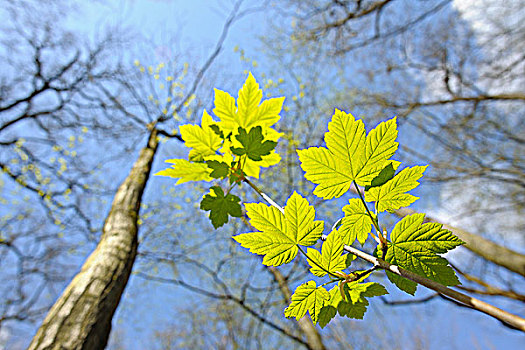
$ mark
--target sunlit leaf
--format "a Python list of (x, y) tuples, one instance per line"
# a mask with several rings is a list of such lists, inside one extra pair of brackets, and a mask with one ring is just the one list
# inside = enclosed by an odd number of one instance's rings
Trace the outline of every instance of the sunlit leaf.
[(322, 287), (317, 287), (315, 281), (309, 281), (301, 285), (297, 288), (291, 298), (291, 304), (285, 309), (284, 313), (286, 317), (294, 317), (298, 319), (302, 318), (308, 310), (313, 323), (317, 323), (318, 317), (322, 307), (324, 306), (325, 302), (329, 300), (329, 293)]
[(372, 228), (372, 218), (369, 216), (363, 203), (360, 199), (356, 198), (349, 199), (349, 204), (343, 207), (343, 211), (345, 214), (340, 227), (338, 230), (341, 233), (344, 244), (350, 245), (354, 243), (356, 239), (362, 244), (364, 244)]
[(316, 249), (310, 248), (306, 251), (309, 257), (308, 263), (311, 265), (310, 272), (318, 277), (322, 277), (326, 275), (327, 271), (331, 273), (344, 270), (347, 266), (347, 255), (342, 255), (343, 251), (343, 243), (341, 235), (338, 231), (334, 231), (328, 235), (326, 240), (322, 245), (321, 254)]
[(213, 179), (210, 175), (212, 171), (206, 164), (202, 163), (196, 163), (183, 159), (173, 159), (171, 160), (166, 160), (167, 163), (173, 163), (172, 167), (158, 172), (154, 175), (161, 176), (165, 176), (175, 178), (179, 180), (175, 184), (180, 184), (185, 182), (194, 181), (212, 181)]
[(279, 209), (272, 206), (268, 206), (262, 203), (249, 203), (245, 204), (247, 214), (250, 219), (250, 224), (261, 232), (252, 232), (242, 234), (232, 237), (244, 247), (249, 249), (252, 253), (264, 255), (263, 264), (277, 266), (287, 263), (294, 259), (298, 251), (298, 245), (309, 246), (314, 244), (320, 239), (323, 229), (323, 222), (319, 221), (314, 221), (315, 215), (315, 210), (308, 204), (307, 200), (294, 192), (287, 202), (284, 215)]
[(212, 121), (210, 116), (204, 110), (202, 119), (201, 126), (188, 124), (179, 127), (182, 139), (184, 140), (186, 146), (192, 150), (192, 158), (204, 157), (215, 154), (221, 145), (222, 139), (213, 130), (210, 126)]
[(302, 168), (305, 172), (305, 178), (318, 185), (314, 191), (316, 195), (326, 199), (337, 198), (349, 190), (353, 181), (362, 186), (370, 185), (371, 181), (377, 176), (386, 165), (393, 161), (388, 159), (393, 155), (398, 146), (395, 140), (397, 133), (395, 118), (380, 124), (366, 137), (363, 121), (355, 119), (352, 115), (339, 110), (336, 110), (328, 127), (329, 131), (324, 135), (327, 148), (321, 147), (313, 147), (297, 151)]
[[(404, 218), (396, 224), (391, 234), (391, 241), (388, 245), (388, 249), (385, 258), (389, 263), (394, 264), (447, 286), (452, 286), (460, 283), (453, 270), (448, 264), (447, 260), (436, 254), (442, 254), (464, 243), (448, 230), (442, 228), (442, 224), (434, 223), (424, 223), (424, 214), (414, 214)], [(399, 288), (410, 294), (414, 294), (417, 285), (413, 282), (393, 274), (389, 273), (388, 276), (392, 282), (396, 284)]]
[(417, 197), (405, 192), (407, 192), (415, 188), (419, 185), (418, 181), (422, 176), (427, 166), (416, 166), (404, 169), (398, 174), (394, 176), (391, 180), (380, 186), (371, 188), (369, 191), (365, 192), (365, 200), (371, 202), (377, 202), (377, 208), (379, 212), (386, 211), (392, 211), (408, 206), (417, 200), (419, 198)]

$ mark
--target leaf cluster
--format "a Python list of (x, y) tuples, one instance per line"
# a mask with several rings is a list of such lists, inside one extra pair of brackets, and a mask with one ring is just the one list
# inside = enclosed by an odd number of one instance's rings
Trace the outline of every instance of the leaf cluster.
[(229, 216), (240, 217), (242, 212), (239, 198), (229, 193), (235, 185), (239, 185), (246, 176), (259, 178), (260, 167), (267, 167), (277, 164), (281, 157), (274, 151), (281, 134), (271, 127), (279, 120), (284, 98), (273, 98), (262, 101), (262, 92), (253, 75), (249, 75), (239, 92), (237, 101), (227, 92), (215, 89), (214, 111), (217, 121), (204, 109), (200, 125), (187, 124), (179, 127), (181, 137), (190, 151), (187, 159), (175, 159), (165, 160), (173, 166), (155, 174), (177, 179), (176, 184), (192, 181), (209, 181), (229, 179), (229, 187), (226, 194), (220, 186), (212, 186), (208, 194), (204, 196), (200, 205), (203, 210), (210, 211), (209, 217), (213, 226), (217, 228), (227, 223)]
[[(375, 255), (389, 262), (445, 285), (457, 285), (459, 281), (445, 258), (440, 255), (464, 243), (440, 224), (425, 222), (424, 214), (416, 214), (405, 217), (396, 224), (389, 235), (381, 226), (377, 216), (382, 212), (392, 212), (412, 204), (419, 198), (408, 192), (416, 188), (427, 166), (406, 167), (398, 171), (402, 162), (392, 159), (398, 147), (397, 139), (398, 131), (395, 117), (379, 124), (367, 134), (362, 120), (356, 120), (351, 114), (336, 109), (324, 137), (326, 147), (313, 147), (297, 151), (305, 178), (316, 185), (313, 194), (326, 200), (341, 197), (353, 186), (358, 194), (358, 198), (350, 198), (342, 210), (344, 215), (327, 236), (323, 236), (325, 223), (316, 219), (315, 209), (306, 199), (295, 191), (288, 199), (283, 209), (269, 199), (270, 205), (259, 203), (245, 203), (246, 214), (254, 231), (237, 235), (232, 238), (253, 253), (263, 256), (262, 264), (269, 266), (278, 266), (291, 262), (300, 253), (306, 256), (311, 272), (316, 278), (299, 285), (292, 296), (290, 305), (283, 311), (286, 317), (302, 318), (308, 311), (313, 322), (323, 327), (337, 314), (346, 317), (362, 319), (369, 304), (367, 298), (387, 294), (386, 288), (377, 283), (365, 281), (376, 268), (365, 271), (350, 271), (351, 263), (356, 256), (346, 253), (345, 248), (358, 242), (363, 245), (372, 237), (377, 244)], [(278, 121), (283, 98), (266, 100), (261, 103), (262, 93), (251, 73), (239, 93), (237, 102), (227, 93), (215, 89), (215, 107), (213, 111), (220, 121), (214, 121), (205, 111), (200, 125), (186, 125), (180, 127), (182, 138), (191, 149), (188, 160), (177, 159), (167, 161), (174, 164), (173, 168), (163, 170), (158, 174), (177, 178), (179, 182), (229, 178), (232, 187), (244, 180), (246, 176), (259, 177), (259, 168), (276, 164), (280, 159), (274, 150), (280, 134), (270, 127)], [(201, 202), (201, 209), (209, 211), (212, 223), (216, 228), (228, 223), (228, 216), (241, 217), (240, 198), (223, 190), (220, 186), (213, 186)], [(396, 287), (410, 294), (415, 294), (416, 283), (387, 271), (387, 276)], [(314, 247), (320, 240), (324, 240), (319, 251)], [(320, 278), (329, 279), (318, 285)]]

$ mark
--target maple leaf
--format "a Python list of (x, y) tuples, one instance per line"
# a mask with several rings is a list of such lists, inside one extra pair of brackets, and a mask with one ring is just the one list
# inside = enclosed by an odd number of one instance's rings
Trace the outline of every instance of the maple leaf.
[[(442, 228), (442, 224), (434, 223), (424, 223), (424, 214), (414, 214), (406, 217), (396, 224), (391, 234), (391, 241), (388, 245), (388, 249), (385, 259), (389, 263), (394, 264), (447, 286), (459, 285), (459, 281), (453, 270), (448, 264), (447, 260), (438, 255), (446, 252), (464, 243), (448, 230)], [(413, 295), (416, 290), (417, 284), (400, 276), (387, 272), (389, 279), (401, 289), (406, 292)]]
[(230, 166), (226, 163), (218, 161), (212, 160), (206, 162), (207, 166), (213, 170), (210, 174), (211, 177), (216, 178), (225, 178), (229, 173)]
[(386, 211), (392, 212), (402, 207), (408, 206), (417, 200), (419, 198), (417, 197), (405, 192), (407, 192), (417, 187), (419, 184), (418, 180), (422, 177), (424, 171), (426, 170), (427, 166), (415, 166), (404, 169), (390, 180), (380, 186), (371, 188), (365, 192), (365, 200), (371, 202), (377, 202), (377, 209), (379, 212)]
[(343, 243), (349, 245), (353, 244), (356, 239), (363, 245), (368, 237), (373, 223), (371, 217), (369, 216), (363, 203), (360, 199), (356, 198), (349, 199), (349, 204), (343, 207), (343, 211), (345, 215), (338, 230), (342, 236)]
[(347, 266), (347, 255), (342, 255), (343, 251), (343, 242), (339, 232), (338, 231), (334, 231), (328, 235), (326, 241), (322, 243), (321, 254), (316, 249), (310, 248), (306, 251), (309, 258), (308, 261), (311, 267), (310, 269), (311, 273), (319, 277), (323, 277), (328, 273), (333, 273), (344, 270)]
[(329, 291), (330, 299), (326, 301), (320, 312), (318, 317), (320, 325), (323, 329), (336, 314), (336, 311), (341, 316), (357, 319), (361, 319), (363, 318), (369, 304), (368, 300), (366, 298), (388, 294), (384, 286), (374, 282), (362, 283), (362, 280), (366, 278), (366, 276), (357, 281), (346, 283), (343, 288), (346, 296), (346, 300), (344, 300), (340, 292), (340, 285), (335, 286)]
[(298, 252), (298, 246), (310, 246), (316, 243), (320, 239), (323, 229), (324, 223), (320, 221), (314, 221), (315, 215), (315, 211), (305, 198), (294, 192), (288, 200), (284, 210), (284, 214), (277, 208), (260, 203), (249, 203), (245, 204), (247, 214), (250, 219), (250, 224), (261, 232), (255, 232), (245, 233), (232, 237), (244, 247), (249, 249), (252, 253), (264, 255), (263, 264), (269, 266), (278, 266), (289, 262), (294, 259)]
[(269, 155), (276, 146), (277, 142), (267, 140), (263, 142), (262, 130), (261, 126), (256, 126), (247, 133), (245, 129), (241, 128), (238, 129), (238, 135), (236, 135), (236, 139), (242, 144), (243, 148), (238, 148), (232, 147), (231, 149), (234, 154), (240, 156), (246, 154), (248, 158), (254, 161), (261, 161), (263, 156)]
[(321, 147), (313, 147), (297, 151), (302, 168), (305, 172), (305, 178), (318, 185), (314, 191), (316, 195), (326, 199), (336, 198), (347, 192), (354, 181), (358, 184), (364, 186), (370, 185), (372, 180), (390, 163), (395, 162), (388, 159), (397, 151), (398, 144), (395, 140), (397, 136), (396, 119), (394, 118), (380, 124), (366, 136), (363, 122), (355, 119), (352, 115), (336, 109), (331, 121), (328, 126), (328, 131), (325, 135), (325, 141), (327, 148)]
[(215, 154), (221, 145), (222, 139), (216, 133), (211, 126), (213, 121), (210, 115), (204, 109), (201, 126), (188, 124), (179, 126), (181, 136), (184, 141), (186, 146), (191, 149), (192, 158), (197, 159), (201, 159), (207, 156)]
[(297, 288), (292, 296), (290, 305), (285, 309), (284, 314), (287, 317), (294, 317), (298, 319), (302, 318), (308, 310), (313, 323), (317, 323), (319, 313), (325, 302), (329, 300), (329, 293), (322, 287), (317, 287), (315, 281), (309, 281), (297, 287)]
[(206, 211), (210, 211), (209, 217), (213, 225), (216, 229), (228, 222), (228, 215), (235, 217), (242, 217), (242, 210), (240, 204), (240, 198), (231, 194), (224, 195), (223, 189), (219, 186), (214, 186), (210, 188), (210, 193), (204, 196), (200, 204), (200, 208)]
[(187, 160), (183, 159), (172, 159), (164, 161), (167, 163), (173, 163), (172, 168), (165, 169), (160, 171), (155, 174), (157, 176), (165, 176), (175, 178), (179, 180), (175, 184), (180, 184), (185, 182), (194, 181), (211, 181), (214, 179), (210, 176), (211, 170), (207, 165), (203, 163), (199, 163), (191, 162)]
[[(262, 97), (262, 91), (251, 73), (250, 73), (238, 94), (237, 105), (234, 97), (226, 92), (215, 89), (214, 107), (213, 112), (221, 121), (212, 126), (212, 130), (218, 135), (227, 135), (222, 149), (223, 153), (233, 153), (237, 155), (249, 154), (242, 169), (247, 176), (259, 178), (260, 167), (269, 167), (280, 162), (280, 156), (273, 151), (275, 144), (282, 135), (271, 127), (280, 119), (279, 114), (283, 105), (284, 97), (272, 98), (261, 101)], [(262, 136), (265, 141), (259, 144), (246, 139), (254, 127), (260, 127)], [(239, 128), (244, 129), (247, 134), (239, 137), (246, 140), (244, 145), (237, 140), (240, 133)], [(258, 130), (251, 137), (258, 137)], [(248, 151), (246, 145), (251, 145)], [(227, 140), (231, 135), (231, 141)]]

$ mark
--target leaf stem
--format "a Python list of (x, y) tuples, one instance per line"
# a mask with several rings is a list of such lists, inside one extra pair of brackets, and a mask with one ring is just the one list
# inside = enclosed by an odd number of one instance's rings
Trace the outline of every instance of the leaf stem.
[(381, 248), (387, 244), (386, 240), (383, 236), (382, 231), (376, 219), (372, 214), (368, 208), (368, 207), (358, 186), (355, 180), (354, 179), (353, 183), (360, 198), (368, 214), (372, 221), (372, 223), (376, 230), (378, 238), (372, 232), (370, 233), (374, 239), (379, 244)]
[(235, 181), (233, 184), (231, 184), (226, 194), (224, 195), (226, 196), (234, 189), (237, 184)]
[(355, 255), (360, 258), (373, 264), (375, 268), (380, 268), (424, 286), (450, 298), (462, 304), (491, 316), (495, 318), (512, 328), (525, 332), (525, 319), (519, 316), (512, 314), (480, 300), (469, 296), (447, 287), (439, 283), (400, 267), (396, 265), (391, 264), (384, 260), (373, 256), (353, 247), (345, 245), (344, 250)]
[(284, 215), (285, 213), (284, 208), (280, 206), (267, 195), (263, 192), (254, 184), (249, 180), (246, 177), (242, 180), (247, 184), (254, 190), (267, 202), (272, 206), (276, 208)]
[(331, 280), (327, 282), (320, 285), (319, 287), (323, 287), (330, 284), (344, 280), (344, 279), (340, 277), (337, 279)]

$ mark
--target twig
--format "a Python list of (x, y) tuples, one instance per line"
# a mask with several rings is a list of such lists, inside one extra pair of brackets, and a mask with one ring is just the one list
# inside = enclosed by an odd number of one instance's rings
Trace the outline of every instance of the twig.
[(441, 295), (439, 293), (435, 293), (426, 297), (418, 299), (413, 299), (397, 300), (391, 301), (393, 300), (389, 300), (383, 296), (380, 297), (383, 302), (387, 305), (394, 306), (413, 304), (425, 303)]
[(254, 317), (271, 328), (285, 335), (309, 349), (312, 349), (307, 342), (283, 328), (264, 317), (247, 305), (244, 300), (238, 298), (230, 294), (218, 294), (187, 283), (183, 280), (159, 277), (140, 272), (137, 272), (136, 275), (142, 278), (153, 281), (178, 285), (191, 291), (213, 299), (224, 300), (229, 300), (241, 306), (246, 311)]
[(375, 257), (350, 246), (344, 246), (344, 250), (357, 256), (362, 259), (371, 263), (383, 269), (422, 285), (452, 299), (466, 306), (489, 315), (508, 325), (508, 326), (525, 332), (525, 319), (519, 316), (512, 314), (482, 301), (449, 288), (441, 284), (404, 269), (396, 265), (392, 265), (384, 260)]

